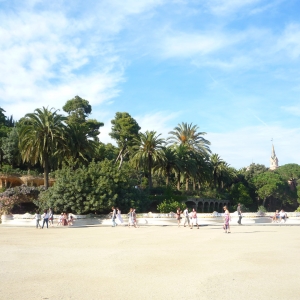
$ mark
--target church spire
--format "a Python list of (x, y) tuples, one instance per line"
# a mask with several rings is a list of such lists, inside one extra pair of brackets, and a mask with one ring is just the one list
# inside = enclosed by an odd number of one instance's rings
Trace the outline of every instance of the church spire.
[(273, 143), (272, 144), (272, 152), (270, 160), (270, 170), (274, 170), (278, 168), (278, 159), (275, 153), (275, 151)]

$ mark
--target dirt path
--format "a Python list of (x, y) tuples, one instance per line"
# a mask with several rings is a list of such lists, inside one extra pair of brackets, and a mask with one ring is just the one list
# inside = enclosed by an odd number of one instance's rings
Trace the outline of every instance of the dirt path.
[(0, 299), (164, 299), (257, 299), (300, 299), (299, 283), (300, 247), (300, 226), (281, 227), (261, 226), (235, 227), (231, 234), (224, 234), (219, 227), (203, 227), (199, 230), (173, 227), (111, 228), (92, 227), (82, 228), (54, 228), (39, 230), (32, 228), (8, 228), (0, 227), (0, 259), (1, 263), (0, 274)]

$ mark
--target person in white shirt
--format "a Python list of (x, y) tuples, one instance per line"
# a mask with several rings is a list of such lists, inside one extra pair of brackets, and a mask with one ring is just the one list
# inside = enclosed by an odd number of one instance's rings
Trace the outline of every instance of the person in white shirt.
[(280, 221), (282, 221), (286, 222), (287, 215), (285, 211), (282, 209), (280, 212)]
[(184, 222), (184, 227), (186, 227), (186, 224), (187, 222), (189, 227), (190, 225), (190, 221), (189, 214), (187, 206), (186, 209), (183, 211), (184, 219), (185, 217)]
[(49, 214), (47, 210), (44, 210), (43, 219), (42, 230), (44, 227), (45, 222), (47, 226), (47, 230), (48, 228), (48, 226)]
[(36, 226), (37, 230), (39, 228), (41, 228), (41, 226), (39, 222), (40, 222), (41, 218), (41, 216), (38, 210), (37, 210), (35, 214), (34, 219), (36, 219)]

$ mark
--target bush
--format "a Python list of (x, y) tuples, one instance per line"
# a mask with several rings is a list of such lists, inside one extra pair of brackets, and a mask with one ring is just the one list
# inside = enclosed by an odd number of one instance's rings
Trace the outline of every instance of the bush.
[(182, 211), (186, 208), (186, 204), (185, 203), (181, 203), (172, 199), (168, 200), (165, 200), (157, 206), (158, 211), (162, 213), (165, 213), (176, 212), (177, 208), (179, 207)]
[(300, 206), (294, 211), (296, 212), (300, 212)]

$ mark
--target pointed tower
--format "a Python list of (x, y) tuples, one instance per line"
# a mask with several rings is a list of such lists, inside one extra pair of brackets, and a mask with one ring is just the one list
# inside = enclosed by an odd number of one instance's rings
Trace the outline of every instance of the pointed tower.
[(278, 168), (278, 159), (275, 153), (274, 146), (272, 143), (272, 152), (270, 160), (270, 170), (274, 170)]

